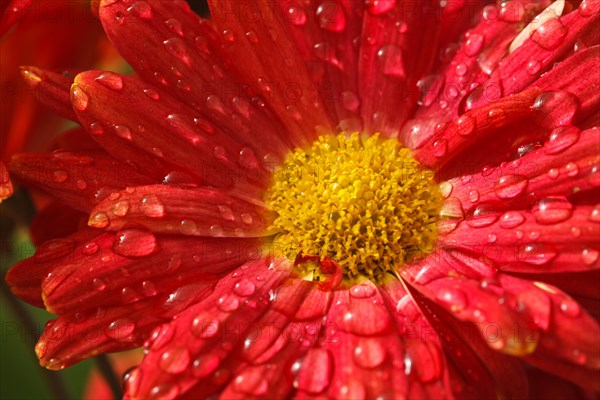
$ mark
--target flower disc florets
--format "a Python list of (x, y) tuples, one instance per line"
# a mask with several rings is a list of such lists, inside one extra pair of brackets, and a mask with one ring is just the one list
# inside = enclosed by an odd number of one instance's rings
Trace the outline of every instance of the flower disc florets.
[[(275, 175), (272, 186), (267, 196), (268, 207), (277, 214), (271, 228), (280, 232), (274, 241), (275, 250), (293, 260), (298, 258), (332, 260), (341, 267), (344, 277), (352, 280), (362, 276), (373, 279), (382, 279), (385, 273), (393, 273), (414, 258), (431, 252), (436, 236), (435, 224), (442, 201), (431, 171), (422, 169), (412, 157), (409, 149), (405, 148), (395, 139), (380, 139), (377, 134), (366, 139), (355, 133), (321, 137), (308, 149), (298, 149), (290, 154)], [(324, 278), (315, 264), (302, 272), (314, 279)]]

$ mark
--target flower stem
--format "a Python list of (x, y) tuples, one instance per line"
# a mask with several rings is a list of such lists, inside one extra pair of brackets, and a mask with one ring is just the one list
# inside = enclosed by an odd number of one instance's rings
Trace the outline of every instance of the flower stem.
[(106, 355), (102, 354), (94, 358), (96, 366), (107, 384), (109, 386), (113, 396), (116, 399), (121, 399), (123, 395), (120, 379), (116, 373)]
[[(38, 332), (37, 326), (30, 314), (20, 301), (13, 295), (3, 279), (0, 279), (0, 292), (1, 296), (7, 303), (25, 332)], [(70, 398), (69, 394), (61, 375), (58, 373), (39, 368), (38, 371), (46, 382), (52, 394), (55, 399), (66, 399)], [(29, 348), (33, 349), (35, 344), (30, 335), (24, 335)], [(33, 354), (33, 350), (27, 354)]]

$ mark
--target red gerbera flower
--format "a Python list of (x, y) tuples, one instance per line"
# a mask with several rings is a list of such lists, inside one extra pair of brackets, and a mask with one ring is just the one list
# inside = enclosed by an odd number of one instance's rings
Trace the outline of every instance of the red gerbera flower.
[(17, 296), (60, 315), (48, 324), (35, 349), (43, 367), (60, 369), (96, 354), (144, 345), (146, 355), (141, 365), (126, 375), (126, 398), (286, 398), (518, 398), (527, 395), (526, 367), (535, 366), (593, 390), (599, 390), (600, 353), (598, 315), (600, 251), (599, 47), (597, 2), (512, 1), (486, 6), (479, 2), (344, 1), (210, 1), (212, 20), (197, 18), (185, 2), (103, 0), (98, 14), (110, 39), (138, 74), (131, 76), (92, 70), (75, 76), (67, 103), (68, 82), (31, 67), (26, 74), (40, 91), (49, 84), (66, 90), (50, 105), (80, 124), (99, 145), (81, 139), (64, 152), (16, 155), (9, 169), (23, 181), (39, 185), (69, 206), (89, 214), (88, 227), (40, 246), (35, 256), (13, 267), (6, 278)]

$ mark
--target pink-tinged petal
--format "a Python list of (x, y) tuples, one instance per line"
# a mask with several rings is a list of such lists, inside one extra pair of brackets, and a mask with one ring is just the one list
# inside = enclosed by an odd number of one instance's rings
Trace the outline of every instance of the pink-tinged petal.
[(72, 121), (78, 121), (70, 102), (70, 87), (73, 82), (73, 75), (61, 74), (30, 66), (27, 67), (21, 67), (21, 74), (25, 82), (32, 91), (37, 101), (58, 114)]
[[(165, 178), (167, 183), (174, 183), (170, 172), (177, 170), (196, 176), (186, 179), (218, 187), (246, 186), (254, 187), (254, 183), (264, 181), (270, 175), (262, 161), (262, 153), (248, 145), (242, 145), (210, 124), (200, 115), (159, 88), (151, 88), (141, 80), (109, 72), (89, 71), (76, 76), (71, 92), (71, 98), (78, 118), (95, 139), (112, 155), (122, 160), (126, 160), (155, 177)], [(149, 90), (159, 96), (143, 94)]]
[(571, 196), (577, 193), (596, 189), (600, 184), (600, 156), (597, 151), (600, 144), (600, 134), (597, 128), (581, 131), (573, 127), (559, 127), (552, 131), (543, 146), (532, 151), (520, 158), (508, 163), (503, 163), (496, 167), (485, 168), (481, 173), (454, 178), (442, 185), (447, 198), (446, 204), (457, 210), (468, 211), (479, 205), (488, 205), (495, 210), (505, 210), (526, 208), (544, 198), (554, 196)]
[[(564, 198), (547, 198), (542, 200), (530, 211), (495, 211), (492, 205), (481, 204), (475, 207), (471, 217), (460, 223), (449, 233), (440, 237), (440, 244), (445, 247), (456, 248), (469, 253), (479, 253), (490, 259), (498, 261), (498, 269), (515, 272), (550, 273), (573, 271), (586, 271), (600, 267), (600, 246), (597, 241), (600, 236), (600, 223), (589, 218), (600, 209), (600, 205), (594, 206), (574, 206)], [(441, 229), (453, 222), (443, 221)]]
[(12, 196), (14, 190), (12, 183), (10, 179), (9, 173), (5, 165), (0, 160), (0, 204), (4, 200)]
[(86, 152), (73, 152), (60, 150), (52, 153), (25, 153), (14, 156), (9, 165), (10, 172), (25, 182), (36, 186), (51, 194), (76, 210), (88, 212), (109, 194), (122, 188), (127, 185), (142, 185), (154, 183), (152, 179), (140, 173), (130, 165), (119, 161), (102, 151)]
[(57, 201), (53, 201), (38, 212), (34, 217), (29, 227), (29, 230), (33, 244), (38, 246), (47, 241), (53, 240), (68, 236), (73, 234), (80, 230), (85, 228), (88, 218), (87, 214), (73, 209)]
[[(175, 320), (160, 329), (169, 334), (158, 332), (145, 346), (148, 351), (142, 363), (130, 379), (126, 383), (126, 393), (132, 398), (146, 398), (159, 395), (166, 398), (184, 394), (196, 385), (195, 396), (207, 397), (225, 385), (242, 369), (247, 365), (248, 361), (240, 359), (232, 353), (234, 349), (240, 350), (253, 342), (253, 335), (262, 327), (253, 324), (268, 311), (275, 290), (289, 274), (290, 263), (275, 260), (270, 266), (263, 260), (245, 264), (221, 280), (210, 295), (181, 312)], [(240, 389), (259, 390), (261, 385), (254, 385), (255, 373), (250, 373), (246, 382), (241, 382)]]
[(430, 69), (437, 54), (441, 31), (441, 25), (434, 15), (442, 15), (444, 7), (436, 3), (418, 3), (406, 1), (374, 2), (366, 7), (361, 38), (359, 65), (359, 91), (362, 104), (361, 111), (366, 132), (381, 132), (386, 135), (395, 136), (402, 125), (414, 110), (417, 100), (417, 93), (409, 89)]
[[(570, 13), (559, 18), (554, 18), (545, 22), (535, 31), (531, 33), (530, 37), (513, 52), (501, 61), (496, 72), (500, 80), (503, 95), (509, 95), (524, 90), (528, 85), (533, 85), (537, 77), (553, 67), (553, 65), (571, 54), (575, 45), (579, 44), (577, 49), (581, 50), (582, 46), (589, 47), (599, 44), (599, 37), (596, 28), (600, 20), (600, 13), (584, 16), (577, 9)], [(570, 77), (577, 75), (579, 82), (589, 79), (589, 74), (582, 74), (570, 69), (568, 74), (561, 75), (561, 79), (571, 80)], [(561, 86), (569, 88), (565, 81)], [(581, 100), (587, 100), (584, 96)], [(494, 76), (490, 79), (494, 81)], [(546, 78), (542, 77), (541, 81)]]
[(6, 274), (5, 279), (14, 294), (23, 300), (38, 307), (44, 307), (41, 290), (42, 282), (52, 270), (54, 270), (62, 260), (68, 260), (73, 254), (75, 248), (92, 239), (100, 235), (97, 231), (89, 229), (87, 230), (81, 230), (74, 234), (66, 238), (52, 240), (39, 245), (33, 256), (26, 259), (14, 265)]
[(281, 120), (288, 129), (294, 144), (305, 143), (316, 137), (318, 133), (331, 131), (333, 116), (327, 115), (323, 102), (327, 99), (321, 99), (292, 35), (288, 18), (279, 8), (278, 2), (267, 2), (255, 0), (248, 0), (243, 3), (233, 0), (220, 1), (208, 0), (212, 17), (211, 19), (220, 35), (223, 49), (231, 62), (230, 69), (238, 81), (257, 89), (257, 93)]
[[(135, 303), (105, 308), (94, 308), (88, 311), (61, 317), (48, 323), (36, 346), (36, 353), (42, 366), (52, 370), (59, 370), (85, 359), (102, 353), (127, 350), (139, 346), (147, 339), (154, 328), (160, 324), (168, 321), (188, 305), (209, 294), (210, 288), (208, 283), (184, 286), (172, 294), (163, 294), (145, 299)], [(173, 300), (174, 296), (186, 289), (186, 295)]]
[(33, 0), (11, 0), (3, 5), (2, 15), (0, 18), (0, 38), (15, 24), (24, 16), (31, 5)]
[[(268, 226), (266, 210), (232, 196), (221, 190), (208, 188), (187, 188), (168, 185), (155, 185), (130, 188), (108, 197), (92, 210), (89, 222), (91, 226), (96, 226), (110, 230), (119, 230), (126, 226), (143, 226), (156, 233), (192, 235), (214, 237), (254, 237), (267, 236), (266, 230)], [(107, 221), (95, 219), (99, 213), (108, 217)]]
[(286, 130), (276, 117), (253, 100), (252, 88), (235, 81), (227, 70), (230, 62), (221, 59), (221, 43), (210, 22), (201, 19), (186, 6), (181, 6), (162, 1), (149, 1), (143, 3), (131, 4), (124, 2), (104, 2), (100, 8), (100, 18), (108, 35), (123, 56), (143, 79), (166, 90), (238, 141), (254, 145), (264, 154), (283, 156), (289, 147)]
[(359, 48), (356, 38), (360, 37), (364, 10), (364, 4), (350, 0), (317, 2), (302, 4), (295, 1), (282, 0), (278, 1), (281, 13), (285, 16), (298, 49), (307, 66), (313, 81), (317, 87), (324, 106), (327, 110), (328, 115), (334, 116), (334, 120), (339, 122), (337, 129), (348, 131), (362, 130), (362, 123), (360, 115), (360, 106), (361, 102), (358, 92), (358, 64)]
[(224, 240), (171, 236), (155, 236), (148, 231), (137, 229), (125, 229), (115, 233), (107, 233), (82, 244), (75, 248), (69, 257), (55, 260), (51, 275), (47, 276), (42, 283), (42, 290), (46, 307), (51, 311), (62, 315), (100, 306), (110, 306), (134, 302), (166, 292), (175, 291), (184, 283), (211, 281), (249, 260), (256, 259), (260, 253), (260, 242), (252, 239), (236, 239)]
[(499, 5), (489, 4), (482, 10), (479, 23), (472, 29), (466, 32), (459, 48), (440, 73), (423, 78), (417, 85), (420, 91), (419, 108), (416, 113), (414, 119), (409, 121), (402, 129), (401, 139), (411, 148), (417, 148), (437, 131), (443, 130), (446, 124), (459, 117), (465, 107), (466, 98), (470, 96), (476, 97), (477, 93), (484, 90), (486, 100), (497, 99), (501, 94), (501, 89), (485, 82), (500, 60), (505, 57), (510, 42), (518, 33), (519, 27), (528, 22), (548, 2), (522, 1), (513, 1)]

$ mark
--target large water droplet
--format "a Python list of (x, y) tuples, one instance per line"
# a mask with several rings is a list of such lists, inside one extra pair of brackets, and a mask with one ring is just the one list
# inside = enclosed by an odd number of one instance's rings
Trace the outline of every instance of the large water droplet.
[(251, 281), (245, 278), (243, 278), (235, 284), (234, 289), (233, 287), (233, 292), (239, 296), (243, 297), (247, 297), (253, 294), (254, 294), (256, 288), (255, 284)]
[(394, 8), (396, 4), (396, 0), (366, 0), (367, 11), (373, 15), (380, 15), (385, 13), (389, 11)]
[(484, 37), (479, 34), (473, 33), (468, 36), (464, 46), (464, 51), (467, 56), (475, 56), (481, 49), (484, 41)]
[(361, 338), (353, 353), (353, 358), (356, 364), (364, 368), (373, 368), (377, 367), (383, 363), (386, 357), (386, 352), (378, 339)]
[(174, 18), (171, 18), (165, 21), (165, 25), (173, 32), (177, 34), (178, 36), (183, 37), (184, 37), (183, 25), (182, 24), (178, 19)]
[(79, 85), (73, 84), (71, 91), (71, 100), (74, 108), (79, 111), (85, 111), (89, 104), (89, 96)]
[(519, 249), (519, 259), (524, 262), (528, 264), (535, 265), (544, 265), (549, 263), (556, 258), (558, 254), (556, 250), (552, 245), (548, 244), (538, 243), (533, 244), (529, 244), (524, 246)]
[(316, 15), (319, 26), (324, 29), (335, 32), (340, 32), (344, 30), (346, 25), (346, 19), (344, 11), (340, 3), (332, 1), (325, 1), (319, 5), (316, 11)]
[(264, 372), (258, 369), (246, 369), (233, 380), (233, 389), (240, 393), (244, 393), (255, 396), (262, 396), (267, 392), (269, 384), (264, 375)]
[(518, 211), (509, 211), (502, 215), (500, 219), (499, 225), (503, 228), (507, 229), (511, 229), (516, 227), (522, 224), (525, 220), (524, 216)]
[(177, 374), (182, 372), (186, 370), (189, 365), (190, 361), (190, 355), (188, 350), (184, 347), (178, 347), (165, 351), (161, 356), (159, 362), (159, 367), (165, 372), (172, 374)]
[(94, 79), (104, 86), (112, 90), (117, 91), (121, 91), (123, 88), (123, 80), (121, 76), (115, 73), (111, 72), (104, 72)]
[(133, 321), (123, 318), (112, 321), (105, 330), (105, 334), (109, 337), (116, 340), (121, 341), (128, 341), (131, 335), (135, 329), (135, 324)]
[(467, 304), (467, 299), (465, 293), (461, 290), (457, 288), (451, 288), (449, 287), (440, 289), (437, 293), (437, 299), (443, 303), (449, 306), (453, 312), (461, 311), (464, 310)]
[(127, 213), (129, 209), (129, 203), (127, 200), (123, 200), (118, 202), (113, 206), (112, 212), (113, 214), (120, 217), (124, 217)]
[(544, 127), (551, 128), (558, 126), (563, 126), (570, 125), (579, 107), (579, 99), (570, 93), (565, 91), (549, 91), (541, 94), (535, 99), (532, 107), (537, 113), (537, 115), (534, 114), (535, 120)]
[(571, 217), (573, 210), (573, 205), (564, 197), (550, 197), (540, 200), (532, 209), (532, 211), (538, 224), (555, 224), (566, 220)]
[(292, 4), (288, 7), (286, 17), (288, 21), (294, 25), (301, 26), (306, 23), (306, 14), (303, 10), (299, 5)]
[(600, 251), (597, 250), (592, 248), (587, 248), (582, 251), (581, 255), (581, 259), (584, 264), (590, 266), (596, 263), (600, 257)]
[(547, 50), (552, 50), (559, 46), (563, 41), (569, 30), (562, 23), (559, 18), (552, 18), (544, 23), (531, 34), (531, 39), (543, 48)]
[(152, 19), (152, 10), (149, 4), (145, 1), (137, 1), (130, 6), (127, 10), (130, 13), (142, 19)]
[(192, 364), (192, 374), (197, 378), (202, 378), (207, 376), (211, 374), (218, 368), (220, 363), (220, 359), (217, 355), (213, 354), (205, 354), (196, 359)]
[(97, 212), (90, 216), (88, 223), (89, 227), (99, 228), (103, 228), (109, 225), (109, 219), (106, 213), (104, 212)]
[(554, 129), (550, 134), (548, 140), (544, 146), (545, 154), (557, 154), (562, 152), (576, 143), (579, 139), (580, 130), (578, 128), (571, 126), (562, 126)]
[(173, 56), (181, 60), (187, 65), (191, 64), (189, 56), (187, 52), (187, 48), (185, 44), (181, 38), (177, 37), (173, 37), (164, 41), (163, 43), (168, 52)]
[(406, 76), (403, 57), (403, 53), (401, 48), (395, 45), (392, 44), (381, 47), (377, 54), (382, 70), (383, 74), (388, 76), (400, 78), (404, 78)]
[(140, 229), (127, 229), (118, 232), (115, 241), (113, 245), (113, 249), (117, 254), (128, 257), (144, 257), (154, 252), (157, 248), (157, 241), (155, 236), (151, 232)]
[(217, 305), (220, 310), (224, 312), (230, 312), (234, 311), (238, 308), (240, 304), (239, 299), (236, 295), (231, 294), (227, 294), (219, 298)]
[(360, 335), (368, 336), (385, 332), (386, 330), (390, 328), (390, 319), (388, 311), (383, 306), (376, 304), (371, 304), (371, 305), (351, 303), (343, 311), (343, 323), (341, 327), (343, 330)]
[(145, 215), (149, 217), (155, 218), (159, 218), (164, 216), (164, 205), (160, 201), (156, 195), (152, 194), (149, 194), (144, 196), (141, 200), (140, 211)]
[(500, 177), (494, 186), (494, 189), (497, 196), (502, 199), (508, 199), (513, 198), (523, 193), (528, 185), (528, 180), (525, 176), (519, 175), (505, 175)]
[(127, 140), (131, 140), (132, 138), (131, 130), (126, 126), (124, 125), (116, 125), (114, 128), (117, 135), (118, 136), (122, 138)]

